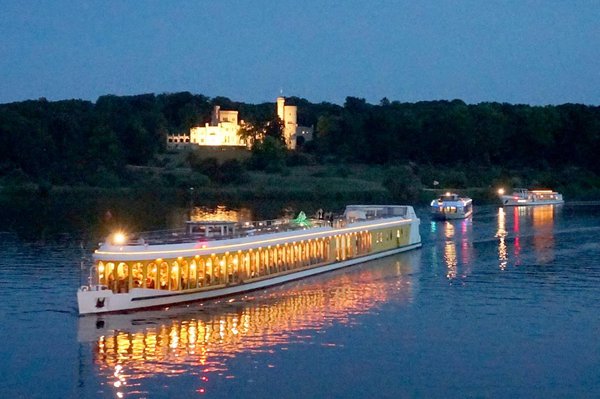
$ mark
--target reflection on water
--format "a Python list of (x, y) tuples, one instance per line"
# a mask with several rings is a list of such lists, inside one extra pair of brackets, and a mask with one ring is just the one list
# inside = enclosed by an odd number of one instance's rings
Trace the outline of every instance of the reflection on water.
[(444, 260), (446, 264), (447, 268), (447, 278), (452, 279), (456, 277), (457, 273), (457, 266), (456, 247), (455, 242), (451, 239), (453, 239), (455, 233), (455, 229), (453, 224), (448, 221), (446, 221), (444, 225), (444, 234), (447, 241), (446, 242), (444, 248)]
[(123, 397), (130, 393), (144, 392), (144, 380), (162, 376), (172, 377), (181, 374), (198, 376), (196, 392), (206, 392), (208, 378), (235, 378), (227, 365), (227, 360), (242, 353), (268, 352), (275, 346), (298, 344), (309, 341), (318, 331), (326, 329), (333, 323), (352, 324), (355, 316), (371, 312), (380, 304), (392, 301), (403, 303), (412, 301), (415, 288), (411, 276), (420, 263), (420, 250), (374, 261), (351, 269), (289, 285), (242, 298), (226, 300), (220, 303), (196, 304), (189, 307), (175, 307), (162, 311), (80, 318), (79, 335), (81, 341), (94, 340), (94, 362), (105, 385), (109, 385), (117, 397)]
[[(499, 269), (503, 270), (506, 268), (508, 260), (508, 253), (506, 244), (505, 240), (507, 235), (506, 226), (506, 219), (505, 212), (504, 208), (498, 208), (498, 227), (495, 236), (499, 239), (498, 248)], [(514, 213), (517, 214), (517, 212)]]
[(230, 209), (223, 205), (217, 205), (216, 207), (196, 206), (191, 209), (189, 219), (193, 221), (226, 221), (242, 223), (252, 221), (252, 211), (248, 208)]
[(444, 249), (444, 260), (446, 264), (447, 268), (447, 272), (446, 277), (450, 279), (456, 278), (457, 272), (457, 265), (456, 246), (453, 241), (446, 241)]
[(555, 205), (542, 206), (534, 207), (532, 214), (532, 220), (535, 231), (534, 240), (534, 247), (537, 255), (537, 263), (544, 264), (551, 262), (554, 258), (554, 249), (555, 245), (554, 240), (554, 232), (553, 228)]
[[(498, 250), (499, 268), (504, 271), (507, 266), (509, 258), (509, 250), (508, 246), (512, 238), (514, 261), (515, 266), (521, 264), (522, 239), (531, 237), (536, 258), (536, 263), (543, 264), (550, 262), (554, 259), (554, 222), (556, 213), (561, 209), (561, 205), (544, 205), (540, 206), (526, 206), (503, 208), (498, 208), (498, 221), (497, 230), (495, 236), (498, 240)], [(512, 211), (512, 236), (513, 237), (509, 237), (507, 226), (507, 215)]]
[[(461, 277), (467, 276), (470, 272), (471, 242), (470, 235), (472, 223), (472, 218), (440, 222), (431, 222), (431, 232), (435, 233), (440, 229), (439, 233), (443, 239), (443, 261), (446, 269), (445, 274), (448, 279), (452, 280), (458, 276), (459, 260), (462, 267), (464, 267), (461, 273)], [(435, 263), (437, 263), (437, 250), (435, 247), (431, 252)]]

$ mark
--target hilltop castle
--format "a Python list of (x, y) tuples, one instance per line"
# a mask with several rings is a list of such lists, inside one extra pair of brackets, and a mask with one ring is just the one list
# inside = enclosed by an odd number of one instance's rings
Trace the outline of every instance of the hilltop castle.
[[(205, 126), (197, 126), (191, 128), (189, 134), (185, 134), (167, 135), (167, 142), (168, 146), (176, 147), (193, 144), (201, 146), (235, 146), (242, 147), (247, 146), (246, 141), (238, 136), (238, 132), (243, 121), (238, 121), (238, 111), (226, 110), (221, 110), (219, 106), (215, 106), (212, 111), (210, 124), (206, 122)], [(283, 122), (283, 135), (287, 149), (295, 149), (298, 143), (312, 140), (313, 134), (313, 127), (298, 126), (297, 121), (297, 106), (285, 105), (285, 97), (278, 97), (276, 105), (278, 118)]]

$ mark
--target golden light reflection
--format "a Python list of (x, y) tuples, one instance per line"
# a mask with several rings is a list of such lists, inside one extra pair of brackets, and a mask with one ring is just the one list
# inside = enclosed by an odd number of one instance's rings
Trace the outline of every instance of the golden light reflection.
[(533, 207), (532, 211), (532, 215), (533, 223), (534, 227), (539, 227), (547, 225), (552, 225), (554, 220), (554, 205), (544, 205), (540, 206)]
[(446, 238), (449, 239), (454, 237), (455, 233), (455, 228), (453, 224), (451, 222), (447, 221), (446, 220), (444, 227), (444, 233)]
[(472, 219), (469, 218), (458, 221), (446, 221), (443, 225), (443, 233), (445, 240), (443, 251), (443, 257), (446, 268), (446, 277), (449, 279), (455, 279), (458, 275), (458, 262), (460, 257), (462, 264), (465, 268), (461, 273), (462, 277), (466, 277), (470, 272), (470, 260), (471, 252), (469, 228)]
[(447, 268), (447, 272), (446, 276), (448, 279), (452, 279), (456, 278), (457, 274), (457, 267), (458, 261), (457, 263), (456, 246), (453, 241), (446, 241), (444, 249), (444, 260), (446, 264)]
[[(498, 213), (498, 228), (495, 237), (499, 238), (498, 249), (499, 268), (504, 271), (507, 267), (508, 259), (508, 255), (507, 246), (505, 240), (507, 235), (506, 226), (506, 217), (505, 213), (504, 208), (499, 208)], [(517, 211), (515, 209), (515, 214)]]
[(219, 205), (213, 208), (207, 207), (196, 207), (192, 208), (190, 216), (191, 221), (226, 221), (243, 223), (252, 221), (252, 213), (250, 209), (246, 208), (242, 208), (238, 210), (233, 210), (221, 205)]
[(532, 221), (535, 231), (533, 239), (537, 262), (542, 264), (550, 262), (554, 259), (554, 237), (553, 230), (555, 205), (544, 205), (542, 206), (537, 206), (532, 209)]
[(462, 235), (461, 242), (461, 256), (462, 264), (467, 266), (470, 269), (464, 274), (468, 274), (470, 272), (471, 262), (471, 248), (469, 234), (469, 226), (471, 226), (472, 220), (470, 217), (461, 221), (461, 231)]
[(94, 362), (107, 386), (113, 386), (115, 393), (127, 395), (128, 388), (140, 392), (145, 379), (161, 375), (193, 374), (199, 376), (197, 391), (206, 391), (205, 381), (212, 372), (227, 378), (234, 378), (228, 370), (227, 360), (243, 353), (270, 353), (274, 347), (310, 342), (318, 332), (337, 324), (353, 324), (355, 316), (368, 313), (380, 304), (388, 302), (412, 302), (416, 287), (410, 276), (420, 262), (420, 252), (416, 251), (366, 263), (350, 272), (301, 282), (296, 288), (274, 289), (240, 299), (202, 304), (196, 303), (187, 307), (173, 307), (166, 311), (154, 311), (80, 318), (80, 341), (94, 341)]

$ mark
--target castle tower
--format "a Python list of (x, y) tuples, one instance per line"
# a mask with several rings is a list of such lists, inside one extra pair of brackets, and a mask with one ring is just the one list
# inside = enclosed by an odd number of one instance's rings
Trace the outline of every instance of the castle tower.
[(211, 117), (211, 126), (217, 126), (219, 122), (220, 118), (220, 106), (216, 105), (215, 105), (212, 112)]
[(283, 121), (284, 119), (284, 114), (285, 98), (280, 96), (281, 97), (277, 97), (277, 114), (279, 118)]
[(296, 145), (295, 138), (297, 126), (297, 107), (295, 106), (285, 105), (285, 97), (277, 97), (277, 114), (279, 118), (283, 123), (283, 135), (287, 148), (291, 149), (295, 149)]

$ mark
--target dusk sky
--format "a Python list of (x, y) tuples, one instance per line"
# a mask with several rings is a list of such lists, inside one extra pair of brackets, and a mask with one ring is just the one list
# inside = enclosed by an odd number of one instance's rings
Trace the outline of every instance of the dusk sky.
[(0, 20), (0, 103), (45, 97), (50, 100), (77, 98), (95, 101), (102, 94), (126, 95), (186, 91), (211, 97), (222, 96), (248, 103), (272, 102), (281, 91), (286, 96), (299, 96), (314, 102), (327, 101), (342, 104), (346, 96), (362, 97), (372, 104), (384, 97), (404, 102), (459, 98), (470, 104), (489, 101), (543, 105), (547, 104), (578, 103), (600, 105), (600, 0), (572, 1), (486, 1), (310, 1), (306, 0), (248, 1), (84, 1), (65, 1), (1, 0)]

